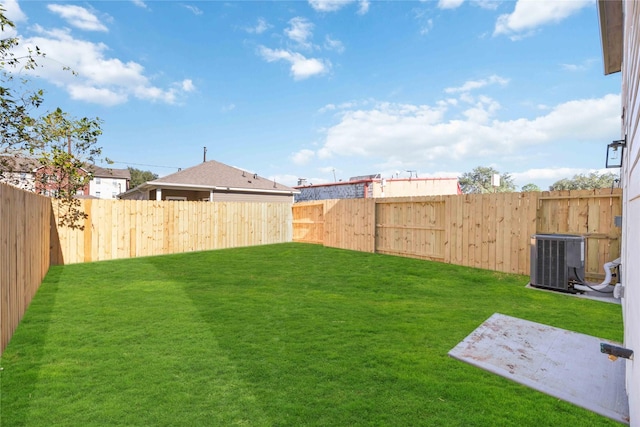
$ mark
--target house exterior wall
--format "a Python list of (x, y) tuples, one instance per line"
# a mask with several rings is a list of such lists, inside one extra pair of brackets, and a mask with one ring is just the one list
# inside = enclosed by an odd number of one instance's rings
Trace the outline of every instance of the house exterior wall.
[(4, 172), (0, 174), (0, 182), (5, 183), (24, 190), (32, 192), (35, 192), (36, 186), (35, 179), (35, 175), (30, 172)]
[(219, 202), (274, 202), (293, 203), (293, 196), (289, 195), (283, 195), (275, 194), (271, 195), (254, 193), (248, 193), (240, 192), (236, 193), (230, 192), (214, 192), (214, 201)]
[(459, 194), (458, 180), (454, 178), (450, 179), (395, 179), (372, 181), (373, 197), (406, 197), (423, 196), (446, 195), (452, 195)]
[(128, 190), (127, 185), (127, 180), (123, 178), (101, 177), (94, 177), (89, 184), (89, 195), (103, 199), (117, 199), (117, 195)]
[[(37, 169), (35, 173), (35, 191), (36, 193), (51, 197), (56, 197), (60, 189), (68, 188), (69, 182), (67, 177), (62, 176), (60, 172), (49, 166), (44, 166)], [(89, 185), (88, 183), (76, 190), (76, 195), (89, 195)], [(80, 169), (78, 174), (82, 175), (86, 174), (86, 170)]]
[[(278, 194), (270, 194), (246, 192), (233, 192), (215, 191), (213, 201), (218, 202), (224, 202), (228, 201), (237, 202), (279, 202), (292, 203), (294, 198), (290, 195)], [(208, 201), (210, 196), (210, 191), (169, 189), (162, 189), (162, 200), (166, 200), (173, 197), (186, 197), (186, 201)], [(126, 195), (123, 199), (134, 200), (156, 200), (156, 189), (146, 191), (133, 192)]]
[(392, 197), (409, 197), (460, 194), (457, 178), (447, 179), (439, 179), (409, 178), (407, 179), (374, 179), (358, 181), (351, 181), (312, 186), (303, 186), (295, 187), (301, 192), (295, 196), (295, 202), (332, 199), (346, 199)]
[(631, 424), (640, 426), (640, 265), (638, 261), (640, 254), (640, 99), (638, 92), (640, 79), (640, 3), (633, 1), (624, 1), (624, 54), (622, 70), (622, 95), (623, 123), (622, 136), (626, 135), (627, 145), (624, 155), (622, 173), (623, 193), (622, 282), (624, 286), (624, 296), (622, 300), (624, 327), (624, 346), (635, 351), (634, 360), (626, 360), (626, 388), (628, 392)]
[[(300, 193), (295, 195), (295, 201), (299, 202), (316, 200), (337, 199), (350, 199), (365, 198), (365, 184), (369, 184), (371, 183), (359, 182), (346, 182), (322, 186), (297, 187)], [(367, 196), (370, 197), (369, 193)]]
[(119, 197), (124, 200), (155, 200), (155, 190), (153, 190), (153, 197), (151, 197), (150, 193), (152, 192), (148, 191), (136, 191), (129, 193), (128, 193), (123, 197)]

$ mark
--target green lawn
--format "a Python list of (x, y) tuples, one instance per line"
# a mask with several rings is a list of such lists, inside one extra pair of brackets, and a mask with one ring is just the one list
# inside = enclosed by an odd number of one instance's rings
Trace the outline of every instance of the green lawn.
[(584, 426), (617, 425), (612, 421), (448, 357), (447, 352), (495, 312), (619, 341), (623, 338), (620, 306), (524, 288), (529, 278), (397, 257), (354, 252), (301, 244), (276, 245), (54, 267), (50, 271), (1, 360), (0, 395), (0, 426), (234, 426), (358, 426)]

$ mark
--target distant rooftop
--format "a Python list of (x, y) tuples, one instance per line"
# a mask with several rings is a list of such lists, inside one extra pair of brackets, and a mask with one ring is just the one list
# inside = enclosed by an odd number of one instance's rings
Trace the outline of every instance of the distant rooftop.
[(191, 185), (199, 187), (220, 187), (237, 188), (261, 190), (278, 190), (295, 192), (296, 190), (292, 188), (278, 183), (272, 180), (247, 171), (218, 162), (214, 160), (210, 160), (189, 168), (184, 169), (175, 173), (147, 182), (147, 184), (160, 186), (163, 185), (177, 184), (182, 186), (187, 185)]

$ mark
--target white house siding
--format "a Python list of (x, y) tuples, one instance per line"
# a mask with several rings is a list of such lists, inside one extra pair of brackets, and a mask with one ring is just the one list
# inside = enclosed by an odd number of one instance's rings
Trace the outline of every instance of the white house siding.
[(11, 185), (27, 191), (35, 192), (35, 174), (28, 172), (4, 172), (0, 177), (0, 181)]
[(127, 182), (125, 178), (95, 177), (90, 181), (89, 190), (90, 195), (96, 197), (103, 199), (116, 199), (118, 194), (127, 191)]
[(629, 398), (631, 425), (640, 426), (640, 253), (640, 97), (638, 97), (638, 87), (640, 83), (640, 2), (625, 0), (624, 5), (624, 55), (622, 71), (622, 103), (624, 116), (622, 133), (627, 136), (627, 144), (623, 166), (623, 234), (622, 257), (622, 281), (625, 286), (625, 295), (623, 299), (623, 313), (625, 329), (624, 346), (635, 351), (635, 360), (627, 361), (626, 385)]

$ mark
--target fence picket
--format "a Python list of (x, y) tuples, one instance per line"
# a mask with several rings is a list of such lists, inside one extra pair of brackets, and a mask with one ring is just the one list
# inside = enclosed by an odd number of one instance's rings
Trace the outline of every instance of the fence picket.
[[(613, 220), (621, 211), (621, 189), (601, 189), (599, 190), (528, 193), (504, 193), (477, 195), (462, 195), (385, 199), (333, 200), (321, 202), (307, 202), (293, 205), (293, 231), (294, 241), (317, 243), (335, 247), (435, 260), (459, 265), (529, 275), (530, 239), (533, 234), (555, 233), (584, 235), (587, 240), (586, 275), (589, 280), (605, 276), (601, 264), (620, 256), (620, 229), (614, 226)], [(370, 213), (373, 230), (367, 225), (369, 221), (361, 221), (364, 203), (371, 203)], [(312, 216), (309, 209), (315, 209)]]

